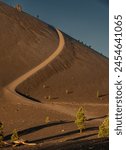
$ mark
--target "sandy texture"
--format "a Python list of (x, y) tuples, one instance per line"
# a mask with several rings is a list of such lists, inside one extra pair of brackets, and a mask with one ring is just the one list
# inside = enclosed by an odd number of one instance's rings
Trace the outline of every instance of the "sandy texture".
[(18, 12), (17, 10), (5, 5), (1, 2), (0, 3), (0, 69), (0, 86), (4, 86), (11, 82), (34, 67), (39, 64), (52, 54), (55, 49), (57, 48), (58, 42), (58, 38), (57, 33), (56, 33), (54, 28), (43, 22), (23, 12)]
[[(9, 141), (13, 129), (17, 129), (20, 137), (26, 140), (40, 144), (40, 148), (39, 146), (33, 148), (41, 149), (43, 144), (48, 145), (50, 144), (54, 145), (64, 143), (64, 147), (66, 147), (65, 141), (69, 141), (74, 142), (82, 140), (97, 139), (98, 128), (101, 123), (108, 113), (108, 58), (107, 58), (62, 32), (43, 22), (23, 12), (19, 12), (15, 9), (10, 7), (0, 1), (0, 17), (2, 21), (0, 21), (0, 96), (0, 121), (2, 121), (4, 125), (4, 130), (5, 140)], [(86, 129), (81, 135), (74, 122), (77, 110), (80, 106), (84, 106), (87, 119), (85, 123)], [(47, 117), (49, 118), (49, 123), (45, 122)], [(99, 97), (97, 97), (97, 91), (99, 91)]]

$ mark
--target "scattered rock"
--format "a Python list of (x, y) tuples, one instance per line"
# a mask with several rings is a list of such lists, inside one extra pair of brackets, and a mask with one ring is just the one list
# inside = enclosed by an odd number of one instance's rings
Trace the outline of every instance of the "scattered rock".
[(48, 96), (44, 96), (44, 99), (48, 99)]
[(49, 100), (51, 100), (51, 96), (44, 96), (44, 99)]
[(62, 129), (61, 132), (64, 132), (66, 130)]
[(67, 94), (69, 94), (69, 91), (67, 90), (64, 92)]
[(43, 88), (46, 88), (46, 85), (43, 85)]

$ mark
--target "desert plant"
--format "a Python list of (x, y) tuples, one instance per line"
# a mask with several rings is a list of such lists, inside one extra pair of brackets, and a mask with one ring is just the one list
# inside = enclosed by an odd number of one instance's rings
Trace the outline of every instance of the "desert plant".
[(49, 100), (51, 100), (51, 96), (49, 94), (48, 99)]
[(2, 143), (4, 138), (3, 133), (4, 132), (0, 132), (0, 146)]
[(2, 122), (0, 122), (0, 132), (3, 131), (3, 127), (4, 127)]
[(11, 142), (18, 141), (19, 140), (19, 136), (17, 131), (18, 130), (14, 129), (11, 137)]
[(2, 143), (4, 138), (3, 129), (3, 124), (4, 123), (0, 122), (0, 146)]
[(80, 131), (81, 134), (85, 128), (85, 124), (84, 124), (86, 120), (85, 111), (84, 112), (84, 107), (82, 107), (84, 106), (80, 107), (76, 114), (76, 118), (75, 123)]
[(99, 98), (99, 91), (98, 89), (96, 94), (97, 98)]
[(48, 115), (45, 119), (45, 123), (49, 123), (50, 121), (50, 119)]
[(109, 135), (109, 116), (107, 116), (99, 127), (98, 137), (101, 137), (99, 138), (104, 137), (108, 137)]
[(16, 7), (15, 7), (18, 12), (21, 12), (22, 10), (22, 6), (19, 4), (17, 4)]
[(51, 100), (51, 96), (50, 95), (48, 96), (44, 96), (44, 99), (49, 100)]

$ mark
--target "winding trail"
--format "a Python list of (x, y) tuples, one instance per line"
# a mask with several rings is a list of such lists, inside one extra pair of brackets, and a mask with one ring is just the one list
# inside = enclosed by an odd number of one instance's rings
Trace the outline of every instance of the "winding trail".
[(10, 91), (17, 94), (15, 90), (18, 85), (22, 82), (29, 78), (31, 76), (38, 71), (43, 68), (50, 63), (60, 54), (64, 47), (65, 43), (64, 37), (63, 36), (61, 32), (57, 29), (56, 30), (59, 37), (59, 43), (57, 48), (54, 53), (47, 58), (47, 59), (37, 66), (23, 75), (18, 78), (12, 82), (8, 85), (7, 86), (6, 88)]
[[(20, 98), (21, 101), (25, 100), (25, 104), (28, 103), (32, 104), (34, 105), (33, 101), (39, 102), (38, 105), (37, 104), (37, 103), (35, 104), (39, 107), (41, 107), (40, 103), (41, 103), (40, 101), (31, 97), (26, 97), (28, 96), (21, 94), (23, 93), (16, 92), (16, 87), (31, 76), (41, 69), (43, 69), (45, 67), (55, 59), (63, 50), (65, 43), (64, 37), (63, 36), (61, 32), (57, 29), (56, 30), (59, 37), (59, 43), (57, 48), (54, 52), (54, 53), (50, 55), (47, 59), (37, 66), (21, 76), (15, 80), (5, 87), (5, 91), (3, 92), (6, 92), (11, 98), (12, 100), (14, 95), (15, 96), (18, 98), (18, 103)], [(64, 102), (59, 102), (59, 103), (57, 102), (52, 104), (50, 103), (44, 102), (42, 105), (42, 106), (47, 108), (47, 109), (55, 111), (68, 115), (72, 117), (75, 117), (76, 114), (74, 113), (76, 112), (75, 109), (69, 109), (72, 108), (74, 107), (72, 106), (80, 106), (80, 104), (78, 103), (74, 103), (72, 104)], [(68, 106), (68, 105), (71, 107), (62, 106), (63, 105), (67, 105)], [(92, 105), (92, 103), (90, 104), (86, 104), (88, 105)], [(95, 104), (96, 107), (99, 104)], [(27, 101), (28, 99), (32, 101)], [(99, 106), (101, 105), (100, 103)], [(103, 105), (106, 106), (108, 105)]]

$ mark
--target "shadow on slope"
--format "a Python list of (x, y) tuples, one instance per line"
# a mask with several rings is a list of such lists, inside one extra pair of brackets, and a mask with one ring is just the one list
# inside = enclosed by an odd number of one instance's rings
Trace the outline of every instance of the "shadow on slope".
[[(33, 75), (25, 81), (19, 85), (17, 86), (16, 90), (19, 91), (25, 95), (30, 95), (30, 96), (40, 100), (40, 101), (44, 101), (46, 96), (54, 97), (58, 97), (58, 99), (53, 100), (56, 101), (65, 101), (74, 102), (72, 101), (79, 102), (85, 102), (104, 103), (108, 103), (108, 94), (104, 96), (106, 94), (103, 93), (108, 93), (108, 87), (108, 59), (104, 57), (87, 47), (70, 38), (66, 37), (64, 33), (65, 42), (65, 46), (63, 50), (59, 56), (48, 65)], [(100, 93), (101, 96), (102, 94), (102, 101), (98, 100), (96, 95), (97, 91), (98, 89)], [(49, 88), (43, 88), (43, 84), (49, 86)], [(70, 93), (65, 93), (66, 90), (71, 91), (73, 91)]]
[[(47, 123), (47, 124), (37, 126), (22, 130), (23, 131), (18, 131), (18, 135), (21, 136), (29, 134), (35, 132), (44, 128), (47, 128), (53, 126), (65, 124), (74, 122), (72, 121), (61, 121), (63, 120), (60, 121)], [(5, 140), (9, 140), (10, 139), (12, 134), (8, 134), (10, 135), (5, 136)]]
[(98, 119), (102, 119), (108, 116), (109, 115), (105, 115), (103, 116), (90, 118), (85, 121), (90, 121)]
[[(42, 147), (43, 150), (48, 150), (46, 149), (51, 150), (55, 150), (53, 149), (57, 150), (61, 149), (59, 150), (109, 150), (109, 139), (107, 138), (103, 138), (101, 139), (90, 140), (80, 141), (69, 141), (61, 143), (60, 143), (53, 145), (47, 145), (44, 147)], [(39, 147), (40, 149), (41, 147), (41, 146)]]
[[(67, 136), (68, 136), (79, 133), (79, 130), (73, 130), (75, 131), (70, 131), (65, 133), (53, 135), (48, 137), (43, 138), (32, 141), (29, 141), (35, 143), (33, 142), (38, 143), (48, 140), (52, 140), (57, 139)], [(86, 128), (84, 131), (84, 132), (91, 131), (98, 130), (98, 127), (88, 127), (90, 128)], [(90, 135), (85, 136), (88, 137), (89, 136), (90, 138)]]

